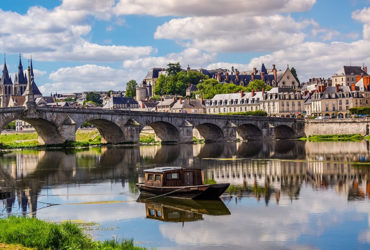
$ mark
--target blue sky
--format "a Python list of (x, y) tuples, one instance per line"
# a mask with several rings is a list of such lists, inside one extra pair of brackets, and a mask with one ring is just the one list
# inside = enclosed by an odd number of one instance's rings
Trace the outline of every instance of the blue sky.
[(131, 79), (141, 81), (151, 67), (163, 67), (170, 62), (180, 62), (184, 67), (189, 64), (193, 68), (230, 68), (234, 66), (241, 71), (259, 67), (264, 62), (269, 68), (273, 64), (284, 70), (287, 64), (296, 68), (302, 81), (312, 77), (329, 77), (345, 64), (360, 65), (370, 63), (370, 0), (364, 0), (221, 0), (216, 1), (208, 0), (189, 0), (184, 2), (173, 0), (157, 0), (154, 5), (151, 0), (7, 0), (1, 0), (0, 9), (0, 51), (6, 54), (8, 66), (12, 73), (16, 72), (19, 52), (23, 57), (23, 64), (27, 66), (27, 59), (32, 56), (36, 70), (36, 81), (45, 95), (51, 92), (72, 92), (90, 90), (124, 89), (127, 81)]

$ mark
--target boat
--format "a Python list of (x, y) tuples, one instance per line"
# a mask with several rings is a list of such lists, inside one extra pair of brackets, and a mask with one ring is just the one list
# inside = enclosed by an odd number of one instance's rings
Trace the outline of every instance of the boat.
[(202, 176), (201, 169), (176, 167), (160, 167), (156, 168), (144, 170), (145, 178), (144, 183), (137, 183), (137, 187), (139, 188), (140, 192), (157, 197), (168, 196), (180, 198), (210, 200), (218, 199), (221, 194), (224, 193), (230, 184), (229, 183), (215, 184), (202, 184)]

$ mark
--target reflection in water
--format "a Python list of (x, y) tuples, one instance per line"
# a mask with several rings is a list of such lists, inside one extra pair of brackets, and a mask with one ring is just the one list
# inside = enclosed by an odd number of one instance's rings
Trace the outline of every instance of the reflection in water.
[[(99, 216), (116, 218), (125, 215), (125, 219), (144, 217), (163, 221), (192, 222), (191, 225), (199, 223), (216, 237), (206, 242), (217, 242), (217, 235), (227, 234), (222, 227), (215, 227), (221, 221), (229, 231), (238, 235), (234, 228), (243, 230), (242, 226), (227, 223), (237, 223), (243, 218), (246, 227), (251, 222), (258, 231), (266, 217), (280, 225), (267, 234), (264, 227), (260, 234), (275, 235), (282, 230), (291, 229), (276, 217), (282, 209), (290, 209), (288, 217), (302, 228), (307, 227), (308, 219), (302, 220), (296, 213), (310, 214), (313, 209), (317, 214), (324, 213), (327, 206), (338, 211), (348, 211), (348, 201), (359, 211), (369, 217), (370, 189), (369, 144), (365, 142), (350, 142), (320, 143), (288, 141), (279, 141), (267, 143), (253, 141), (240, 143), (216, 143), (201, 145), (162, 145), (138, 147), (104, 147), (75, 152), (53, 151), (14, 151), (0, 156), (0, 216), (32, 214), (46, 218), (69, 218), (97, 220)], [(138, 193), (135, 184), (142, 175), (145, 168), (167, 165), (202, 168), (204, 179), (232, 183), (230, 191), (222, 198), (226, 205), (221, 200), (214, 204), (207, 204), (197, 201), (174, 201), (170, 199), (148, 200), (139, 199), (140, 203), (135, 203)], [(115, 199), (128, 205), (119, 208), (107, 204), (102, 207), (77, 207), (62, 205), (88, 202), (92, 200), (109, 201)], [(162, 225), (160, 231), (170, 241), (180, 245), (186, 243), (178, 238), (181, 234), (173, 227)], [(370, 242), (370, 225), (367, 225), (358, 237), (363, 242)], [(299, 237), (292, 237), (292, 233), (281, 238), (295, 241)], [(210, 215), (230, 214), (231, 209), (231, 216), (221, 216), (216, 218)], [(194, 232), (202, 233), (198, 227), (194, 226)], [(266, 211), (255, 208), (262, 204)], [(100, 185), (103, 185), (101, 194), (97, 195)], [(131, 236), (135, 238), (142, 237), (140, 233)], [(202, 246), (203, 239), (199, 239), (198, 245)], [(306, 231), (302, 230), (298, 233), (307, 235)], [(112, 238), (108, 233), (103, 237)], [(180, 235), (172, 235), (176, 232)], [(90, 210), (92, 215), (88, 216)], [(113, 211), (109, 213), (103, 211)]]
[(212, 215), (230, 215), (230, 212), (223, 202), (220, 200), (204, 200), (178, 199), (168, 197), (162, 198), (151, 199), (142, 195), (136, 200), (145, 204), (146, 217), (150, 219), (154, 219), (169, 222), (186, 222), (199, 220), (203, 219), (203, 214)]

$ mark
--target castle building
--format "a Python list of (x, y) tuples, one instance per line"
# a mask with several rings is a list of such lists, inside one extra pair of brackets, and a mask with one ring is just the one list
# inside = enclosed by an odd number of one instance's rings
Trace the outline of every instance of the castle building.
[[(25, 92), (27, 85), (27, 76), (24, 72), (22, 63), (20, 55), (19, 60), (18, 71), (15, 75), (14, 80), (14, 84), (10, 76), (7, 65), (4, 59), (4, 64), (2, 72), (2, 75), (0, 79), (0, 107), (8, 107), (11, 99), (14, 100), (13, 101), (20, 98), (11, 98), (13, 96), (23, 96)], [(31, 73), (32, 85), (33, 91), (35, 98), (41, 97), (42, 95), (36, 84), (33, 79), (34, 79), (34, 74), (32, 62), (32, 58), (30, 62)], [(14, 102), (11, 103), (14, 105)]]

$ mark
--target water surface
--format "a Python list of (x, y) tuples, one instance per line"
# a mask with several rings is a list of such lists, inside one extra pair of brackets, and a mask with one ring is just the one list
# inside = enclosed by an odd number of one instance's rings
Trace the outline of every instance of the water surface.
[[(0, 217), (6, 217), (11, 215), (30, 216), (56, 222), (71, 220), (80, 223), (88, 223), (88, 233), (98, 240), (117, 238), (132, 238), (139, 246), (174, 249), (364, 249), (370, 249), (370, 171), (369, 144), (365, 142), (335, 142), (321, 143), (286, 141), (271, 143), (252, 142), (196, 145), (143, 146), (139, 147), (99, 147), (86, 150), (54, 151), (30, 151), (24, 150), (4, 152), (0, 157)], [(208, 202), (198, 201), (177, 202), (171, 199), (147, 200), (140, 196), (135, 184), (142, 179), (144, 169), (159, 166), (180, 166), (202, 168), (204, 179), (211, 179), (219, 183), (231, 182), (233, 192), (224, 194), (219, 201)]]

